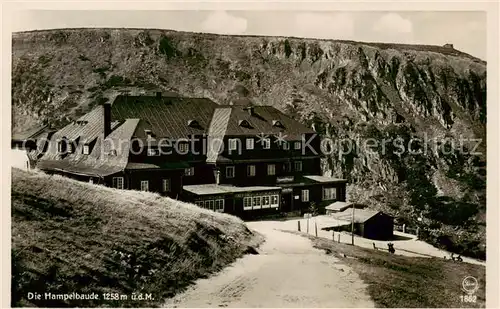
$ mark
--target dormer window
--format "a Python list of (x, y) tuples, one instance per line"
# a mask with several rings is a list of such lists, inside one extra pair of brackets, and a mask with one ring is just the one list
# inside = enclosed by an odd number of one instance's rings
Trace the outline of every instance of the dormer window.
[(67, 150), (68, 145), (68, 141), (66, 137), (64, 137), (59, 141), (58, 142), (57, 146), (58, 148), (58, 152), (61, 153), (65, 153)]
[(187, 123), (189, 127), (195, 128), (199, 128), (201, 127), (198, 121), (196, 120), (191, 119), (187, 121), (189, 122)]
[(282, 123), (278, 120), (273, 120), (272, 122), (272, 126), (274, 127), (278, 127), (282, 128), (284, 127)]
[(294, 149), (297, 150), (301, 149), (301, 142), (294, 142)]
[(239, 120), (238, 125), (242, 127), (248, 128), (252, 128), (251, 127), (250, 123), (246, 120)]
[(82, 126), (88, 124), (88, 121), (84, 120), (77, 120), (76, 123), (77, 125), (81, 125)]
[(107, 154), (111, 156), (116, 156), (117, 155), (117, 151), (114, 149), (113, 149)]
[(60, 153), (64, 152), (66, 147), (65, 148), (65, 143), (63, 141), (59, 141), (58, 144), (58, 152)]
[(288, 142), (285, 141), (281, 144), (283, 145), (283, 149), (285, 150), (289, 150), (290, 146)]
[(88, 155), (90, 152), (90, 145), (86, 144), (87, 145), (83, 145), (82, 153), (86, 155)]

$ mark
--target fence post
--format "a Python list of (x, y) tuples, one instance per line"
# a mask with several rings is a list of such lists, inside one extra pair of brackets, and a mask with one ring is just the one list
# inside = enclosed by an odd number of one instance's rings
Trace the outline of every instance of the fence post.
[(336, 234), (338, 235), (338, 243), (340, 243), (340, 233)]
[(315, 222), (315, 236), (318, 237), (317, 226), (316, 220)]
[(298, 230), (300, 233), (301, 229), (300, 224), (300, 220), (297, 221), (298, 225)]
[(403, 233), (406, 233), (406, 226), (407, 225), (403, 224)]
[(332, 232), (332, 241), (335, 241), (335, 234), (333, 229)]

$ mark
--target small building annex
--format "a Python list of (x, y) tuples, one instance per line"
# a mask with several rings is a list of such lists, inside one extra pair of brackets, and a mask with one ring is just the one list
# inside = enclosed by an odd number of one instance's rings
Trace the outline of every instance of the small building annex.
[[(360, 209), (354, 208), (354, 233), (365, 238), (381, 240), (388, 240), (393, 238), (394, 222), (393, 217), (380, 211), (378, 211), (367, 209)], [(335, 219), (341, 220), (346, 222), (347, 224), (336, 227), (335, 230), (351, 230), (351, 225), (353, 214), (352, 215), (353, 209), (350, 208), (333, 215)]]

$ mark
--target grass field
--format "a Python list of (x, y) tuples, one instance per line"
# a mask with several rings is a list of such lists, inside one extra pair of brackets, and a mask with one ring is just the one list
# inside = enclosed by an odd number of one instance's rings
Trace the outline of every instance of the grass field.
[[(458, 308), (462, 307), (471, 308), (485, 308), (485, 298), (486, 270), (484, 266), (465, 263), (454, 262), (440, 258), (431, 258), (409, 257), (398, 255), (391, 255), (386, 251), (369, 249), (331, 241), (327, 239), (314, 237), (292, 232), (310, 238), (316, 248), (325, 250), (327, 254), (332, 254), (354, 270), (369, 286), (368, 290), (377, 307), (408, 308)], [(467, 295), (462, 289), (462, 281), (467, 276), (472, 276), (476, 278), (479, 284), (479, 288), (475, 294), (477, 298), (475, 303), (463, 303), (460, 296)]]
[[(151, 193), (119, 190), (75, 181), (58, 176), (49, 176), (40, 172), (26, 172), (12, 169), (12, 277), (11, 306), (70, 307), (155, 307), (162, 304), (162, 300), (175, 294), (197, 279), (218, 270), (239, 257), (251, 246), (258, 245), (262, 238), (252, 233), (241, 220), (231, 216), (217, 213)], [(61, 294), (74, 292), (100, 295), (98, 300), (75, 300), (45, 299), (45, 293)], [(41, 299), (28, 299), (28, 292), (41, 293)]]

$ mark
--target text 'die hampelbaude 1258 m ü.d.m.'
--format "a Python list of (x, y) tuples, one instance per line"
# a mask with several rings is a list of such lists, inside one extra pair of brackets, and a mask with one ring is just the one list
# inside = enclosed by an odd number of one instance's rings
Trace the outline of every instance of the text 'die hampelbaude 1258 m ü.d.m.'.
[(133, 293), (129, 295), (128, 294), (114, 293), (79, 293), (75, 292), (69, 293), (55, 293), (47, 292), (43, 293), (31, 292), (27, 292), (27, 299), (32, 300), (62, 300), (66, 301), (79, 300), (83, 301), (90, 300), (117, 301), (122, 301), (131, 300), (138, 301), (143, 300), (148, 301), (155, 300), (151, 293)]

